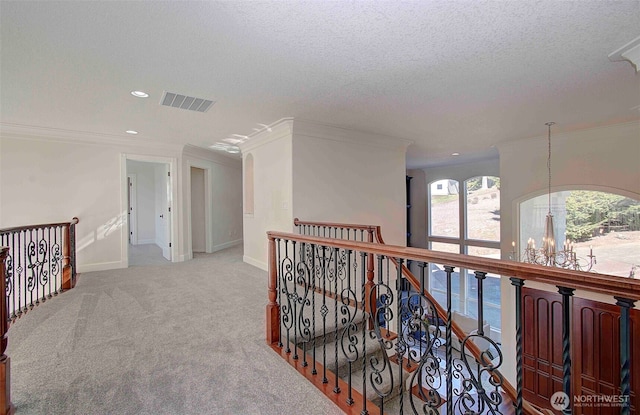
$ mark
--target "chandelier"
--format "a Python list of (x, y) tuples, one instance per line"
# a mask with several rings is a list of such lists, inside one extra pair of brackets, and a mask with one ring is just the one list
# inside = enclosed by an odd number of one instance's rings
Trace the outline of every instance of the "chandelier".
[[(578, 257), (574, 248), (574, 243), (567, 238), (561, 248), (556, 247), (556, 242), (554, 229), (553, 216), (551, 209), (551, 126), (555, 124), (554, 122), (548, 122), (544, 125), (548, 126), (548, 158), (547, 162), (548, 178), (548, 212), (546, 216), (544, 234), (541, 247), (536, 249), (536, 244), (534, 238), (529, 238), (523, 254), (523, 262), (541, 265), (552, 266), (568, 269), (586, 271), (590, 271), (596, 263), (596, 259), (590, 246), (589, 255), (585, 258)], [(512, 244), (515, 252), (515, 243)]]

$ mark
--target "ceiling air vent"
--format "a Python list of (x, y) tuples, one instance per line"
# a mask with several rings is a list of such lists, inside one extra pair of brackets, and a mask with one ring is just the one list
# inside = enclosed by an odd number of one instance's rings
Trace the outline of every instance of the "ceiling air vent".
[(213, 105), (214, 101), (201, 98), (197, 98), (180, 94), (165, 91), (160, 104), (166, 106), (182, 109), (200, 112), (204, 113)]

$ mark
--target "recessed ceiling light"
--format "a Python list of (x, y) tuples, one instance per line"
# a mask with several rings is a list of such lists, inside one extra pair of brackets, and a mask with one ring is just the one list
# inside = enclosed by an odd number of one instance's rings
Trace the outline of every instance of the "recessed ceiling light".
[(141, 98), (145, 98), (149, 97), (149, 94), (143, 91), (133, 90), (135, 91), (131, 91), (131, 95)]
[(457, 152), (454, 152), (453, 154), (452, 152), (452, 156), (458, 156), (461, 154)]
[(127, 134), (131, 134), (134, 135), (138, 134), (138, 132), (134, 130), (129, 130), (125, 131)]

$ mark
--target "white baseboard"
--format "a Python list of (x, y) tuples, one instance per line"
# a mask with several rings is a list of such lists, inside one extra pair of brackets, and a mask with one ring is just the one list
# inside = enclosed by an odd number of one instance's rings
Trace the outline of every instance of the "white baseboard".
[(243, 239), (237, 239), (239, 240), (230, 241), (222, 244), (216, 245), (212, 248), (212, 253), (215, 252), (234, 246), (239, 245), (243, 243)]
[(126, 264), (122, 261), (115, 261), (111, 262), (107, 262), (88, 264), (78, 264), (77, 273), (82, 273), (108, 270), (126, 268)]
[(245, 255), (243, 257), (243, 262), (244, 262), (251, 265), (261, 269), (265, 271), (268, 271), (268, 267), (267, 263), (254, 259)]
[(156, 240), (154, 239), (139, 239), (136, 245), (151, 244), (156, 244)]

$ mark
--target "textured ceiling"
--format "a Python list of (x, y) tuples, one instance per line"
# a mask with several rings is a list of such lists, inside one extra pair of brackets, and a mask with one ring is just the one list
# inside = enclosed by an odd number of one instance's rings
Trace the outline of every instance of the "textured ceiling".
[[(234, 134), (249, 136), (260, 123), (269, 124), (288, 116), (414, 140), (407, 153), (409, 168), (452, 162), (451, 152), (461, 152), (459, 160), (495, 155), (493, 144), (546, 134), (545, 121), (556, 121), (558, 132), (639, 119), (640, 77), (629, 62), (609, 62), (608, 55), (640, 34), (640, 1), (439, 1), (397, 2), (393, 1), (153, 2), (44, 2), (0, 1), (0, 120), (5, 126), (14, 124), (86, 132), (125, 138), (128, 128), (141, 132), (131, 140), (191, 144), (206, 147)], [(215, 104), (204, 114), (159, 106), (164, 90), (214, 100)], [(135, 89), (149, 92), (150, 98), (137, 100), (128, 93)]]

